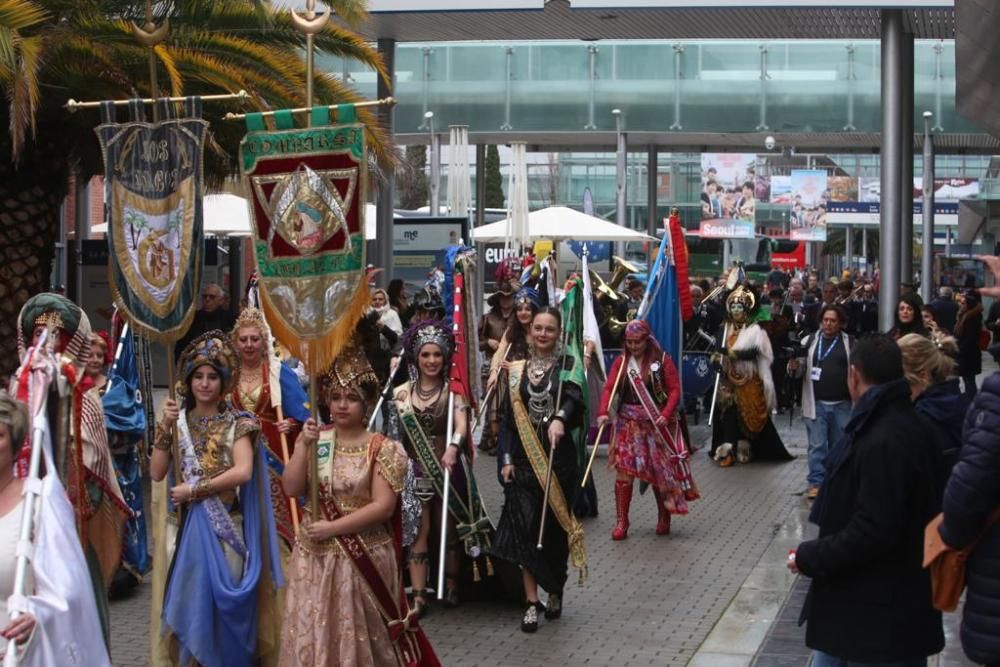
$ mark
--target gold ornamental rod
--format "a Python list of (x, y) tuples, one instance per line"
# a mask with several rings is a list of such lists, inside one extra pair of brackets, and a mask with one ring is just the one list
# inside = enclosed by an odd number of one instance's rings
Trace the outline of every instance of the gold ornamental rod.
[[(196, 96), (203, 101), (221, 101), (238, 99), (243, 100), (249, 99), (249, 95), (246, 90), (241, 90), (236, 93), (213, 94)], [(91, 101), (81, 102), (70, 98), (63, 106), (72, 112), (79, 109), (100, 107), (105, 102), (101, 101)], [(153, 104), (158, 101), (164, 101), (172, 103), (179, 102), (183, 102), (189, 97), (182, 96), (178, 97), (155, 98), (144, 98), (137, 100), (145, 104)], [(123, 99), (121, 100), (114, 100), (110, 102), (116, 106), (124, 106), (129, 104), (135, 100)]]
[[(381, 106), (391, 106), (396, 104), (396, 100), (392, 97), (389, 97), (381, 99), (356, 103), (352, 104), (357, 108), (363, 108)], [(283, 111), (289, 111), (292, 113), (306, 113), (311, 112), (312, 108), (308, 107), (300, 107), (287, 110), (267, 111), (259, 112), (261, 116), (272, 116)], [(225, 120), (238, 120), (243, 119), (249, 114), (229, 112), (224, 117)], [(331, 105), (327, 105), (327, 108), (332, 110), (342, 105), (336, 104)]]

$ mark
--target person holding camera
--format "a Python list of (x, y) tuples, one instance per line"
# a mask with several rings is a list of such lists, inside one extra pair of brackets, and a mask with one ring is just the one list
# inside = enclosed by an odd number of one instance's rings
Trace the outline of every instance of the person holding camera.
[(789, 372), (797, 376), (802, 371), (802, 415), (806, 422), (808, 437), (808, 456), (807, 499), (813, 500), (817, 497), (825, 476), (824, 461), (831, 447), (845, 430), (851, 413), (851, 404), (847, 381), (851, 343), (850, 337), (842, 330), (847, 318), (842, 306), (827, 304), (819, 312), (820, 330), (801, 341), (805, 359), (795, 358), (789, 362)]

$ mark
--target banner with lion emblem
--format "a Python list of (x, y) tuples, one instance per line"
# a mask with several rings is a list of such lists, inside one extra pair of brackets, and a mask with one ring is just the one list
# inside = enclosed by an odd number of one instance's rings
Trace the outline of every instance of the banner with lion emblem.
[(241, 144), (241, 171), (248, 190), (253, 226), (253, 241), (261, 303), (275, 337), (291, 350), (299, 351), (311, 368), (326, 368), (341, 350), (368, 305), (364, 226), (365, 180), (367, 159), (364, 126), (357, 122), (353, 105), (337, 107), (338, 124), (331, 124), (328, 107), (313, 108), (311, 128), (293, 128), (291, 112), (275, 113), (276, 130), (265, 129), (262, 114), (247, 115), (248, 134)]
[(203, 144), (209, 123), (201, 118), (200, 99), (190, 97), (185, 103), (185, 118), (171, 118), (172, 106), (164, 103), (159, 106), (159, 122), (145, 123), (142, 101), (130, 102), (131, 122), (115, 124), (113, 103), (102, 104), (102, 124), (96, 128), (103, 152), (105, 171), (105, 212), (110, 259), (110, 285), (115, 304), (138, 333), (162, 343), (176, 341), (189, 328), (195, 312), (201, 275), (203, 235), (202, 204)]

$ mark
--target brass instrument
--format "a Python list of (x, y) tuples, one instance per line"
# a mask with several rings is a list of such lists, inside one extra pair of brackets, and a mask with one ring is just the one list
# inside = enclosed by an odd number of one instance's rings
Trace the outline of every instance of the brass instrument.
[(846, 296), (839, 296), (834, 300), (834, 304), (839, 305), (843, 305), (851, 301), (855, 300), (858, 296), (863, 290), (866, 285), (862, 284), (855, 288), (851, 293)]

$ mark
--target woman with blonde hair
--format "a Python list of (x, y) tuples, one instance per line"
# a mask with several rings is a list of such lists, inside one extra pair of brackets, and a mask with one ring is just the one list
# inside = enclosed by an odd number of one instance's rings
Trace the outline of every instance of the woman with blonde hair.
[(934, 441), (940, 443), (943, 460), (942, 488), (952, 467), (957, 460), (961, 441), (963, 422), (971, 399), (960, 390), (956, 359), (958, 348), (956, 340), (950, 336), (937, 336), (931, 339), (918, 334), (908, 334), (896, 341), (902, 352), (904, 374), (911, 388), (911, 395), (916, 411), (926, 417), (928, 424), (934, 431)]

